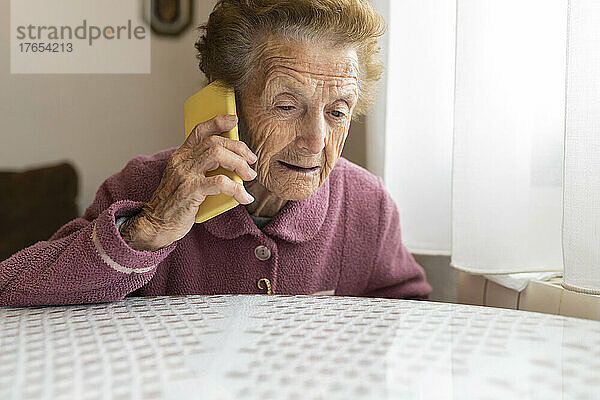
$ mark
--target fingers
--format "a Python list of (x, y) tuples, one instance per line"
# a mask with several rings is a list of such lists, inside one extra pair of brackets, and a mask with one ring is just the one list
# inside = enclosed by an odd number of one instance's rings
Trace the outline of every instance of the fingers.
[(216, 116), (205, 122), (197, 124), (188, 137), (188, 139), (196, 143), (200, 142), (202, 139), (212, 135), (225, 133), (234, 128), (238, 121), (236, 115), (216, 115)]
[(204, 179), (199, 189), (203, 195), (213, 195), (222, 193), (232, 197), (241, 204), (249, 204), (255, 200), (245, 189), (243, 185), (232, 180), (228, 177), (224, 175), (216, 175), (205, 179)]
[(198, 165), (200, 174), (206, 174), (206, 172), (211, 171), (218, 168), (219, 166), (234, 172), (244, 180), (249, 181), (256, 178), (257, 174), (248, 164), (247, 160), (236, 153), (222, 146), (213, 146), (206, 151), (202, 156), (202, 158)]
[(232, 197), (241, 204), (253, 203), (254, 199), (245, 189), (243, 185), (234, 181), (227, 176), (222, 174), (206, 177), (206, 173), (221, 167), (235, 173), (244, 180), (248, 181), (256, 178), (257, 174), (249, 165), (257, 162), (257, 157), (248, 147), (245, 143), (220, 136), (223, 132), (227, 132), (234, 128), (238, 121), (237, 115), (218, 115), (209, 120), (196, 126), (186, 140), (186, 146), (182, 146), (182, 157), (188, 165), (184, 168), (188, 173), (192, 171), (196, 179), (187, 180), (185, 187), (199, 195), (199, 199), (209, 195), (213, 195), (222, 193)]
[(235, 153), (241, 156), (251, 165), (255, 163), (258, 158), (249, 148), (244, 142), (238, 140), (234, 140), (218, 136), (214, 136), (221, 141), (221, 145), (226, 148)]
[[(209, 147), (216, 145), (220, 145), (227, 148), (245, 158), (249, 164), (254, 164), (258, 158), (249, 148), (244, 142), (238, 140), (234, 140), (224, 137), (218, 135), (231, 130), (237, 123), (237, 115), (218, 115), (203, 123), (197, 125), (189, 136), (186, 142), (192, 142), (195, 151), (203, 152)], [(198, 149), (199, 144), (202, 148)]]
[(193, 149), (197, 153), (203, 153), (208, 150), (212, 147), (216, 147), (220, 146), (225, 148), (233, 152), (242, 157), (246, 160), (248, 164), (252, 165), (257, 161), (257, 157), (248, 147), (244, 142), (238, 140), (234, 140), (220, 136), (214, 135), (207, 138), (200, 144)]

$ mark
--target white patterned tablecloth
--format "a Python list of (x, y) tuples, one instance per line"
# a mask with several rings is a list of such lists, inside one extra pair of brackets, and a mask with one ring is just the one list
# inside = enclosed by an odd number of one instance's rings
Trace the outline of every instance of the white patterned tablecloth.
[(600, 399), (600, 322), (512, 310), (429, 302), (325, 296), (290, 296), (225, 295), (205, 296), (130, 298), (117, 303), (58, 307), (0, 308), (0, 399), (392, 399), (583, 399)]

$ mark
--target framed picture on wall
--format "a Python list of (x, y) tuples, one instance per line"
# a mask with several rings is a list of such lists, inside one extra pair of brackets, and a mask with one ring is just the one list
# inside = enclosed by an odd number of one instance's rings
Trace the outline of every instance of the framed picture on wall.
[(191, 24), (192, 18), (193, 0), (144, 0), (144, 15), (152, 30), (155, 34), (169, 36), (176, 36), (180, 34)]

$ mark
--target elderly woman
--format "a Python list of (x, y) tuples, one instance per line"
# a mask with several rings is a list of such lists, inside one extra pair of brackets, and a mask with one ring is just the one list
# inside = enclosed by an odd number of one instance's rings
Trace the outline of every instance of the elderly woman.
[[(98, 190), (95, 200), (82, 217), (63, 226), (50, 240), (33, 245), (0, 264), (0, 304), (23, 305), (118, 301), (128, 295), (161, 295), (239, 293), (300, 294), (325, 293), (343, 295), (425, 298), (431, 290), (421, 269), (401, 243), (398, 211), (379, 178), (340, 157), (352, 117), (363, 114), (373, 99), (376, 82), (381, 72), (376, 41), (383, 28), (382, 19), (365, 0), (222, 0), (217, 3), (196, 44), (200, 66), (210, 80), (220, 80), (235, 88), (239, 115), (221, 115), (197, 126), (182, 146), (131, 160), (121, 172), (107, 179)], [(241, 205), (204, 223), (194, 224), (195, 214), (206, 196), (221, 193), (233, 196)], [(207, 178), (206, 173), (220, 166), (236, 172), (245, 182), (241, 185), (222, 175)], [(239, 122), (241, 141), (230, 140), (219, 135), (233, 128)]]

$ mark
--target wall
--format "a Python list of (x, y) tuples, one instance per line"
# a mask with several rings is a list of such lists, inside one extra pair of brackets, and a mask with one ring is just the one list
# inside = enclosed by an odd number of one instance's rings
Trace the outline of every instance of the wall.
[[(176, 39), (153, 36), (151, 74), (143, 75), (112, 74), (26, 75), (10, 74), (10, 1), (0, 1), (0, 87), (2, 91), (0, 98), (0, 169), (21, 169), (66, 160), (74, 164), (80, 175), (80, 193), (79, 204), (81, 213), (92, 202), (97, 189), (104, 179), (122, 168), (128, 160), (139, 154), (150, 154), (181, 143), (183, 136), (183, 104), (186, 98), (202, 87), (204, 78), (198, 68), (193, 45), (197, 33), (191, 28)], [(348, 148), (344, 155), (364, 165), (364, 130), (359, 126), (348, 139)], [(194, 25), (198, 25), (206, 20), (215, 2), (211, 1), (195, 1)]]
[[(183, 104), (186, 98), (201, 87), (203, 77), (196, 65), (194, 46), (195, 31), (191, 28), (175, 40), (152, 36), (152, 49), (151, 74), (143, 75), (112, 74), (26, 75), (10, 74), (10, 22), (9, 1), (0, 1), (0, 87), (2, 91), (0, 98), (0, 169), (26, 168), (68, 159), (76, 166), (80, 176), (80, 211), (90, 204), (98, 187), (106, 177), (120, 170), (128, 160), (138, 154), (150, 154), (181, 143), (183, 135)], [(212, 8), (213, 1), (195, 1), (195, 22), (204, 21)]]

